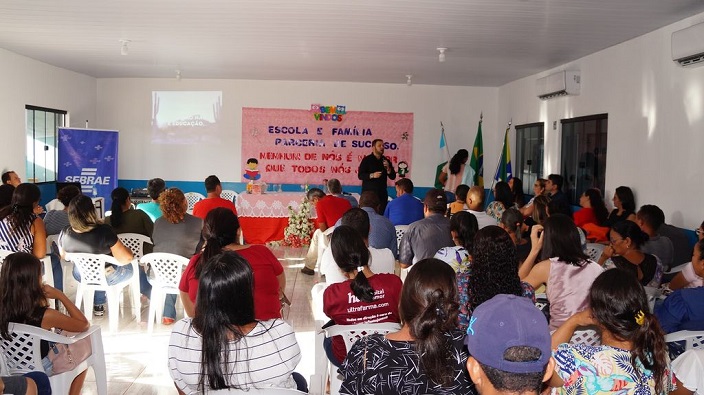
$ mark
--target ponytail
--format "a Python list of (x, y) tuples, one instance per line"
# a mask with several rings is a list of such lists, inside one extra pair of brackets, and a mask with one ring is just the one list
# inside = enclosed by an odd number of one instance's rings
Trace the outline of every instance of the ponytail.
[[(631, 356), (631, 362), (636, 372), (637, 361), (640, 360), (644, 367), (652, 372), (655, 383), (655, 394), (663, 394), (667, 392), (666, 377), (666, 372), (669, 361), (668, 350), (664, 337), (665, 335), (656, 317), (652, 314), (648, 312), (644, 312), (641, 321), (642, 323), (636, 331), (633, 341), (633, 348)], [(638, 314), (637, 312), (634, 318), (638, 324)]]
[(124, 221), (122, 208), (128, 200), (129, 196), (129, 192), (125, 188), (119, 187), (112, 191), (111, 196), (112, 201), (111, 206), (110, 224), (113, 228), (117, 228), (121, 226)]
[(335, 228), (331, 237), (330, 246), (333, 258), (341, 271), (347, 274), (357, 271), (356, 275), (350, 284), (350, 287), (354, 295), (360, 300), (366, 302), (371, 302), (374, 298), (375, 292), (368, 280), (363, 272), (365, 266), (367, 266), (370, 258), (369, 250), (361, 236), (354, 228), (346, 225), (342, 225)]
[(350, 287), (354, 295), (359, 299), (364, 302), (372, 302), (375, 295), (375, 291), (372, 287), (363, 271), (364, 270), (359, 270), (364, 268), (360, 266), (354, 280), (350, 283)]

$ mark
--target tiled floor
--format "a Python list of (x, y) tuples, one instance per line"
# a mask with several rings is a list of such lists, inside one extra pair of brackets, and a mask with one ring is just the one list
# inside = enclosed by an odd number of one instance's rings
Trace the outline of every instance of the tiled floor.
[[(138, 322), (131, 313), (130, 302), (126, 297), (122, 306), (121, 316), (117, 333), (109, 333), (107, 316), (93, 319), (93, 324), (101, 324), (106, 358), (109, 394), (177, 394), (167, 367), (167, 350), (171, 327), (156, 324), (152, 335), (148, 334), (146, 322), (148, 306), (142, 306), (142, 322)], [(314, 283), (319, 281), (318, 275), (307, 276), (300, 273), (304, 251), (280, 247), (271, 249), (281, 261), (286, 271), (287, 283), (286, 292), (293, 305), (285, 312), (285, 319), (294, 326), (302, 355), (302, 360), (297, 369), (307, 379), (313, 372), (313, 354), (314, 346), (313, 321), (310, 304), (310, 290)], [(97, 394), (95, 380), (92, 370), (89, 371), (83, 391), (84, 394)], [(76, 290), (75, 282), (66, 276), (66, 292), (73, 301)], [(178, 306), (178, 318), (182, 317), (182, 309)]]

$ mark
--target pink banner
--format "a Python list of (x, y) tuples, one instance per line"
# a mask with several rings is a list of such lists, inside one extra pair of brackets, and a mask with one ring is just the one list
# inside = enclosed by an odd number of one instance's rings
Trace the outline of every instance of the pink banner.
[(272, 183), (322, 184), (324, 179), (337, 178), (344, 185), (362, 185), (357, 176), (358, 167), (363, 157), (372, 153), (372, 140), (381, 139), (385, 142), (385, 156), (391, 159), (398, 172), (399, 162), (409, 178), (412, 160), (413, 113), (403, 113), (347, 111), (344, 106), (327, 107), (314, 105), (308, 110), (253, 108), (243, 108), (242, 135), (242, 159), (243, 181), (254, 180)]

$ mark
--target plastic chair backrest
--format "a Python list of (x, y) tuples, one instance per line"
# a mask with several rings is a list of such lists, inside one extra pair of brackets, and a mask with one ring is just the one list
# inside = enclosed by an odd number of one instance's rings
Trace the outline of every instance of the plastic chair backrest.
[(590, 346), (596, 346), (601, 345), (601, 339), (599, 333), (594, 329), (585, 329), (583, 330), (576, 330), (570, 340), (570, 344), (582, 344)]
[(700, 348), (704, 348), (704, 331), (688, 331), (684, 330), (682, 331), (674, 332), (666, 335), (664, 340), (668, 343), (672, 342), (685, 341), (685, 350), (695, 349)]
[(110, 263), (119, 266), (121, 265), (111, 256), (103, 254), (75, 253), (66, 253), (65, 259), (74, 263), (81, 275), (81, 283), (88, 285), (95, 285), (108, 288), (108, 286), (105, 274), (105, 264)]
[(373, 324), (341, 325), (334, 325), (326, 329), (327, 337), (339, 336), (343, 337), (347, 350), (349, 350), (356, 341), (365, 337), (371, 334), (375, 334), (379, 333), (384, 334), (394, 331), (398, 331), (401, 326), (397, 323), (377, 323)]
[(139, 259), (144, 255), (143, 250), (144, 243), (153, 244), (152, 240), (147, 236), (141, 234), (133, 233), (121, 233), (117, 235), (121, 242), (128, 248), (133, 252), (134, 258)]
[(236, 191), (232, 190), (222, 190), (221, 193), (220, 197), (224, 199), (232, 201), (234, 203), (235, 200), (238, 195), (238, 193)]
[(597, 263), (602, 253), (606, 246), (607, 245), (596, 243), (587, 243), (585, 252), (589, 257), (589, 258)]
[(231, 389), (217, 390), (205, 391), (209, 394), (213, 395), (217, 394), (221, 395), (228, 394), (235, 394), (262, 395), (283, 395), (304, 394), (304, 393), (295, 389), (277, 388), (272, 387), (270, 388), (251, 388), (246, 390), (240, 389)]
[(396, 225), (395, 228), (396, 235), (397, 241), (397, 247), (400, 248), (400, 243), (403, 237), (403, 236), (408, 228), (408, 225)]
[(188, 211), (190, 212), (192, 211), (195, 204), (199, 201), (205, 199), (205, 198), (206, 197), (199, 193), (195, 192), (188, 192), (184, 194), (188, 204)]
[(149, 264), (154, 274), (154, 278), (151, 281), (153, 285), (157, 285), (163, 287), (168, 287), (177, 288), (179, 284), (183, 271), (183, 268), (188, 264), (189, 259), (175, 254), (167, 253), (150, 253), (142, 257), (140, 261), (144, 264)]

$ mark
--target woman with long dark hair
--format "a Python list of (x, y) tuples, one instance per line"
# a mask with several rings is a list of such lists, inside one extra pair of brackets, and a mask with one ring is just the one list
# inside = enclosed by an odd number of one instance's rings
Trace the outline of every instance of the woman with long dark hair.
[(443, 185), (443, 189), (449, 194), (453, 195), (457, 187), (458, 186), (463, 183), (463, 179), (465, 178), (466, 164), (469, 158), (469, 152), (465, 149), (460, 149), (454, 154), (450, 160), (442, 169), (438, 177), (438, 181)]
[(172, 378), (180, 394), (200, 394), (215, 390), (231, 388), (242, 389), (279, 387), (284, 388), (296, 388), (307, 391), (304, 378), (293, 372), (302, 357), (292, 327), (281, 319), (257, 321), (255, 311), (254, 274), (247, 260), (234, 251), (224, 251), (210, 257), (200, 265), (195, 314), (192, 318), (185, 318), (175, 323), (171, 336), (168, 352), (168, 361)]
[(616, 188), (613, 198), (614, 209), (609, 215), (604, 225), (607, 226), (612, 227), (615, 223), (627, 220), (634, 221), (636, 220), (636, 216), (635, 212), (636, 206), (634, 195), (630, 187), (624, 186), (620, 186)]
[(587, 224), (593, 224), (599, 226), (605, 226), (607, 218), (609, 214), (606, 208), (600, 191), (596, 188), (591, 188), (584, 191), (579, 200), (580, 206), (583, 207), (572, 215), (576, 226), (581, 227)]
[[(370, 253), (361, 235), (350, 226), (342, 225), (335, 228), (332, 235), (330, 245), (335, 263), (346, 277), (346, 281), (329, 285), (323, 293), (323, 312), (337, 325), (347, 325), (371, 322), (400, 322), (398, 310), (402, 283), (399, 277), (394, 274), (383, 273), (375, 274), (369, 268)], [(331, 362), (339, 367), (346, 355), (346, 348), (343, 338), (325, 338), (324, 347)], [(354, 297), (350, 298), (350, 290)]]
[(37, 214), (42, 212), (39, 202), (41, 196), (39, 188), (33, 183), (24, 183), (17, 186), (13, 192), (11, 204), (0, 210), (0, 249), (8, 250), (14, 252), (25, 252), (30, 253), (40, 259), (46, 255), (46, 229), (43, 221)]
[[(112, 227), (117, 234), (124, 233), (137, 233), (151, 238), (154, 226), (153, 222), (150, 218), (144, 211), (133, 209), (128, 190), (122, 187), (118, 187), (113, 190), (111, 194), (112, 203), (111, 208), (111, 215), (106, 217), (104, 222)], [(144, 254), (152, 252), (152, 245), (147, 243), (144, 247)]]
[(238, 242), (240, 227), (237, 215), (227, 208), (214, 208), (207, 214), (204, 222), (203, 235), (205, 242), (202, 252), (193, 256), (183, 274), (179, 286), (185, 312), (190, 316), (194, 316), (196, 299), (199, 285), (199, 280), (204, 263), (214, 256), (224, 251), (234, 251), (241, 255), (251, 265), (254, 275), (254, 291), (255, 315), (258, 320), (267, 320), (275, 318), (281, 318), (281, 306), (280, 299), (283, 295), (286, 283), (285, 274), (281, 263), (265, 245), (243, 245)]
[[(12, 337), (9, 331), (9, 323), (18, 323), (30, 325), (49, 330), (53, 328), (76, 332), (86, 331), (89, 327), (89, 322), (83, 314), (65, 294), (53, 287), (42, 283), (42, 263), (34, 256), (28, 253), (18, 252), (6, 256), (0, 271), (0, 335), (3, 339), (11, 341)], [(50, 346), (48, 342), (42, 341), (40, 347), (43, 367), (47, 375), (52, 376), (53, 363), (48, 357)], [(77, 376), (73, 381), (70, 388), (69, 395), (80, 394), (87, 370)], [(66, 309), (68, 316), (49, 307), (47, 298), (59, 300)]]
[[(70, 226), (64, 229), (60, 234), (57, 242), (61, 256), (64, 257), (65, 253), (84, 253), (112, 255), (120, 265), (106, 264), (105, 270), (107, 283), (111, 285), (127, 281), (133, 276), (133, 266), (129, 264), (133, 258), (133, 254), (119, 239), (111, 227), (101, 223), (96, 213), (95, 207), (90, 196), (80, 195), (72, 199), (69, 205), (68, 214)], [(94, 295), (94, 315), (103, 317), (106, 298), (105, 291), (96, 291)], [(80, 282), (81, 276), (78, 268), (74, 266), (73, 275), (76, 280)]]
[(642, 285), (647, 285), (655, 288), (659, 287), (663, 272), (663, 265), (655, 255), (643, 253), (640, 248), (647, 242), (649, 236), (641, 230), (639, 226), (634, 222), (630, 221), (621, 221), (614, 224), (608, 236), (611, 243), (603, 251), (598, 263), (603, 265), (609, 257), (616, 267), (629, 272), (636, 276)]
[(515, 205), (517, 209), (521, 208), (526, 204), (523, 189), (522, 179), (515, 177), (511, 177), (508, 181), (509, 188), (510, 188), (513, 196)]
[(501, 181), (494, 186), (494, 199), (486, 208), (486, 213), (497, 221), (497, 223), (500, 222), (504, 211), (515, 206), (514, 198), (508, 183)]
[[(559, 393), (608, 393), (649, 394), (666, 395), (673, 389), (670, 362), (663, 332), (655, 316), (650, 313), (646, 293), (635, 277), (623, 271), (616, 269), (603, 272), (594, 281), (589, 292), (588, 300), (590, 308), (576, 314), (563, 323), (551, 336), (557, 373), (550, 381), (551, 387), (559, 387)], [(601, 333), (601, 345), (567, 344), (578, 327), (595, 325)]]
[(522, 214), (516, 208), (512, 208), (505, 211), (500, 222), (499, 222), (498, 226), (507, 232), (516, 247), (517, 251), (518, 262), (520, 263), (524, 261), (530, 252), (531, 246), (528, 238), (524, 238), (522, 235), (522, 230), (524, 222)]
[(561, 214), (554, 214), (544, 221), (544, 225), (534, 225), (531, 230), (531, 250), (528, 256), (519, 268), (519, 275), (521, 279), (536, 289), (543, 285), (547, 286), (546, 294), (550, 305), (550, 329), (554, 330), (571, 316), (587, 307), (587, 296), (592, 282), (604, 270), (595, 262), (590, 260), (588, 256), (582, 250), (579, 233), (571, 218)]
[(475, 391), (464, 366), (468, 357), (463, 345), (464, 333), (456, 329), (458, 313), (457, 290), (454, 272), (445, 262), (429, 257), (414, 264), (403, 285), (400, 306), (400, 312), (403, 325), (400, 331), (386, 334), (372, 334), (356, 342), (339, 370), (344, 379), (340, 390), (340, 394), (381, 394), (402, 393), (435, 394), (474, 394)]
[(452, 216), (450, 220), (450, 232), (455, 245), (450, 247), (444, 247), (439, 250), (434, 257), (443, 261), (450, 265), (456, 273), (463, 272), (469, 270), (470, 262), (470, 256), (475, 235), (478, 230), (478, 223), (476, 217), (471, 213), (464, 211), (460, 211)]

